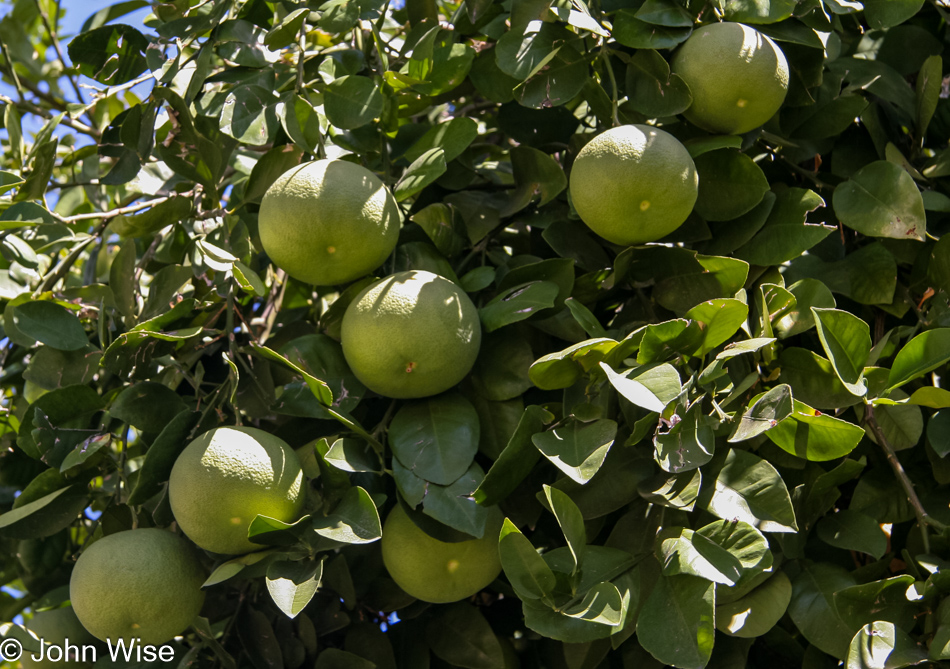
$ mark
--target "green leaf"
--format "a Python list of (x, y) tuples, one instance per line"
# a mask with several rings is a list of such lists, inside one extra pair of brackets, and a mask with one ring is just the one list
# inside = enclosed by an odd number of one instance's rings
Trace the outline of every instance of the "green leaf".
[(753, 438), (774, 428), (791, 415), (793, 410), (793, 401), (791, 388), (786, 383), (775, 387), (758, 397), (754, 402), (743, 414), (728, 441), (732, 443), (743, 441)]
[(916, 336), (901, 348), (895, 358), (890, 371), (887, 382), (888, 389), (893, 389), (936, 369), (950, 360), (950, 328), (939, 328), (926, 331)]
[(377, 508), (368, 492), (359, 486), (354, 486), (348, 490), (339, 504), (330, 515), (324, 518), (314, 517), (313, 522), (314, 532), (322, 537), (345, 544), (362, 544), (371, 543), (381, 538), (382, 530)]
[(792, 595), (792, 588), (789, 579), (783, 572), (779, 572), (744, 596), (734, 601), (718, 605), (715, 612), (717, 629), (726, 634), (743, 638), (752, 638), (762, 636), (774, 627), (787, 611)]
[(184, 410), (169, 420), (149, 448), (137, 476), (134, 487), (127, 503), (133, 505), (141, 504), (161, 490), (161, 483), (167, 481), (175, 461), (180, 453), (189, 443), (187, 437), (198, 422), (200, 414), (189, 410)]
[(871, 555), (876, 559), (881, 559), (887, 550), (887, 542), (888, 538), (876, 520), (862, 513), (848, 510), (841, 510), (820, 519), (816, 527), (816, 533), (821, 540), (830, 545), (847, 550), (862, 552)]
[(527, 538), (506, 517), (501, 533), (499, 544), (500, 561), (505, 574), (518, 596), (523, 600), (538, 599), (549, 596), (555, 588), (556, 580), (554, 573)]
[(919, 12), (925, 0), (861, 0), (865, 10), (865, 16), (871, 28), (877, 30), (889, 28), (900, 24), (909, 19)]
[(347, 75), (333, 81), (324, 88), (324, 106), (328, 120), (335, 126), (342, 129), (354, 129), (364, 126), (381, 115), (384, 105), (384, 99), (377, 84), (368, 77), (357, 75)]
[(596, 585), (587, 592), (581, 602), (575, 606), (564, 610), (564, 614), (570, 617), (586, 621), (599, 623), (613, 627), (618, 627), (623, 621), (623, 599), (617, 586), (607, 581)]
[[(686, 110), (692, 103), (692, 97), (688, 86), (679, 75), (671, 73), (669, 63), (653, 49), (641, 49), (631, 58), (626, 71), (625, 85), (631, 107), (649, 118), (673, 116)], [(637, 19), (643, 20), (638, 11)]]
[(601, 361), (618, 344), (615, 340), (607, 338), (595, 338), (578, 343), (558, 352), (548, 354), (536, 360), (529, 369), (529, 377), (538, 388), (545, 390), (554, 390), (568, 387), (577, 381), (589, 366)]
[(531, 471), (540, 455), (538, 450), (533, 446), (532, 435), (541, 432), (545, 424), (553, 420), (554, 415), (539, 406), (532, 405), (525, 408), (514, 431), (503, 450), (473, 494), (474, 499), (483, 506), (490, 506), (496, 504), (509, 495)]
[(289, 368), (302, 376), (308, 387), (316, 399), (325, 406), (329, 407), (333, 405), (333, 395), (328, 385), (323, 381), (317, 378), (283, 356), (269, 348), (258, 344), (251, 344), (251, 348), (265, 358), (283, 365)]
[(111, 24), (78, 34), (68, 45), (67, 49), (70, 61), (78, 68), (80, 73), (93, 79), (100, 83), (112, 86), (125, 83), (136, 77), (147, 69), (145, 51), (150, 42), (137, 30), (129, 25), (119, 24)]
[(348, 438), (344, 438), (335, 440), (325, 456), (325, 460), (336, 468), (349, 472), (379, 472), (381, 465), (379, 459), (371, 446), (366, 442), (360, 439)]
[(806, 331), (814, 327), (814, 315), (811, 311), (811, 307), (832, 308), (837, 304), (830, 290), (823, 282), (813, 279), (802, 279), (789, 286), (788, 290), (795, 298), (796, 302), (794, 306), (782, 313), (778, 319), (772, 321), (773, 330), (779, 338), (784, 339)]
[(863, 234), (874, 237), (924, 240), (926, 231), (926, 217), (922, 197), (912, 177), (900, 167), (888, 161), (875, 161), (858, 170), (849, 180), (836, 188), (833, 197), (833, 204), (836, 215), (843, 224)]
[(540, 71), (543, 67), (553, 60), (564, 41), (578, 38), (561, 26), (553, 23), (535, 21), (528, 24), (523, 31), (513, 30), (506, 32), (498, 41), (495, 51), (497, 65), (505, 73), (521, 82)]
[(426, 640), (435, 655), (452, 665), (469, 669), (496, 669), (504, 665), (505, 660), (501, 646), (491, 627), (477, 607), (465, 602), (457, 602), (441, 609), (439, 615), (432, 617), (426, 628)]
[(855, 424), (818, 411), (795, 399), (793, 413), (778, 425), (767, 432), (766, 436), (774, 443), (787, 452), (798, 457), (817, 462), (837, 459), (848, 454), (857, 447), (864, 435), (864, 430)]
[(621, 45), (638, 49), (670, 49), (685, 41), (691, 35), (692, 27), (667, 27), (649, 23), (638, 17), (635, 10), (621, 7), (614, 17), (612, 36)]
[(773, 24), (784, 20), (790, 17), (797, 4), (796, 0), (724, 0), (719, 3), (728, 21), (751, 24)]
[(836, 658), (843, 659), (847, 657), (849, 639), (853, 636), (854, 632), (838, 615), (834, 600), (834, 593), (854, 585), (855, 581), (851, 573), (841, 567), (825, 563), (805, 563), (798, 575), (792, 579), (792, 597), (788, 609), (789, 615), (806, 640), (820, 649)]
[(585, 425), (572, 419), (552, 430), (532, 435), (532, 441), (539, 451), (564, 473), (579, 483), (586, 483), (597, 473), (615, 439), (617, 431), (617, 422), (606, 419), (601, 419)]
[(687, 575), (659, 577), (639, 613), (636, 629), (638, 641), (651, 655), (662, 663), (684, 668), (702, 668), (709, 662), (712, 652), (715, 634), (714, 620), (715, 584), (705, 579)]
[(473, 119), (461, 117), (432, 126), (411, 146), (406, 151), (404, 157), (411, 162), (420, 158), (423, 154), (432, 149), (441, 148), (445, 157), (445, 162), (449, 163), (459, 157), (465, 151), (478, 135), (478, 125)]
[[(928, 659), (927, 651), (908, 634), (890, 622), (878, 621), (866, 625), (860, 629), (851, 642), (845, 664), (846, 669), (894, 669), (921, 664)], [(871, 4), (866, 0), (865, 4)]]
[(557, 284), (551, 281), (534, 281), (509, 288), (495, 297), (485, 306), (479, 309), (479, 316), (486, 331), (491, 332), (509, 324), (527, 319), (540, 310), (553, 307), (559, 292), (559, 288)]
[(837, 611), (842, 620), (854, 630), (865, 624), (876, 621), (888, 621), (906, 629), (913, 629), (918, 612), (918, 605), (913, 599), (913, 591), (908, 592), (915, 582), (911, 574), (902, 574), (878, 580), (841, 588), (834, 593), (834, 602)]
[(764, 266), (779, 265), (800, 255), (817, 244), (835, 230), (833, 226), (806, 223), (807, 214), (825, 206), (825, 201), (813, 191), (797, 188), (789, 188), (778, 192), (773, 206), (764, 225), (751, 240), (737, 249), (735, 255), (751, 264)]
[(748, 305), (738, 299), (721, 298), (704, 302), (690, 309), (685, 315), (688, 319), (699, 321), (702, 325), (702, 343), (697, 351), (698, 355), (703, 356), (731, 338), (739, 329), (748, 317)]
[(308, 560), (299, 562), (288, 560), (273, 561), (267, 568), (266, 587), (272, 599), (279, 609), (289, 618), (294, 618), (304, 609), (314, 596), (320, 584), (323, 570), (323, 561)]
[(116, 398), (110, 408), (110, 413), (115, 417), (145, 432), (160, 432), (181, 412), (186, 408), (183, 399), (168, 387), (156, 382), (141, 382), (125, 388)]
[(508, 216), (518, 211), (531, 202), (535, 195), (540, 195), (539, 207), (551, 201), (567, 187), (567, 178), (560, 164), (549, 155), (531, 147), (522, 145), (512, 149), (510, 155), (516, 187), (512, 194), (510, 204), (501, 212), (503, 216)]
[(708, 221), (720, 221), (733, 219), (749, 211), (758, 204), (769, 190), (769, 184), (761, 168), (747, 155), (731, 149), (722, 149), (701, 154), (694, 160), (699, 177), (699, 191), (695, 209), (698, 214)]
[(866, 322), (849, 312), (836, 309), (825, 309), (812, 307), (811, 311), (815, 317), (815, 323), (819, 338), (836, 374), (847, 390), (853, 394), (860, 397), (867, 393), (867, 388), (864, 378), (864, 370), (871, 348), (870, 329)]
[(718, 517), (727, 520), (737, 519), (748, 523), (762, 532), (796, 532), (798, 528), (796, 523), (795, 514), (786, 485), (777, 471), (771, 464), (751, 453), (732, 448), (728, 451), (722, 461), (708, 474), (715, 484), (704, 488), (698, 501), (701, 506)]
[(942, 58), (938, 55), (930, 55), (921, 67), (917, 77), (916, 88), (916, 115), (918, 136), (924, 137), (937, 108), (942, 81)]
[(180, 221), (188, 218), (191, 214), (194, 206), (193, 198), (175, 196), (150, 208), (143, 212), (130, 216), (117, 216), (110, 223), (109, 230), (126, 238), (143, 237), (153, 235), (173, 221)]
[(481, 506), (473, 499), (472, 494), (484, 478), (484, 472), (477, 463), (472, 463), (463, 475), (446, 487), (417, 479), (424, 484), (423, 513), (441, 523), (472, 537), (483, 538), (491, 514), (497, 513), (497, 509), (492, 509)]
[(441, 147), (436, 147), (425, 152), (408, 167), (393, 189), (394, 196), (397, 201), (401, 201), (419, 192), (440, 177), (447, 169), (444, 151)]
[(715, 434), (710, 419), (702, 412), (703, 397), (699, 397), (684, 411), (680, 407), (671, 419), (671, 427), (665, 422), (661, 422), (654, 437), (655, 459), (664, 471), (676, 473), (698, 468), (711, 460), (715, 449)]
[(665, 409), (666, 403), (655, 395), (652, 390), (642, 383), (615, 372), (604, 362), (598, 362), (599, 366), (605, 373), (610, 384), (626, 399), (632, 403), (648, 411), (661, 412)]
[(266, 47), (272, 50), (276, 50), (287, 46), (296, 42), (299, 33), (310, 12), (305, 9), (298, 9), (289, 13), (278, 23), (271, 28), (265, 36), (263, 42)]
[(17, 446), (30, 457), (38, 459), (43, 455), (38, 449), (37, 444), (32, 435), (34, 424), (34, 408), (46, 415), (50, 424), (58, 426), (74, 421), (84, 427), (91, 416), (104, 407), (103, 400), (94, 389), (85, 385), (73, 385), (47, 392), (30, 404), (24, 417), (21, 421), (17, 439)]
[(395, 415), (389, 428), (389, 443), (394, 455), (405, 467), (424, 480), (443, 485), (449, 485), (465, 473), (471, 464), (478, 448), (480, 429), (478, 416), (472, 404), (458, 393), (448, 393), (404, 405)]
[(257, 85), (248, 85), (235, 88), (227, 96), (220, 120), (222, 132), (238, 141), (255, 146), (267, 145), (273, 138), (279, 126), (276, 105), (279, 98), (271, 91)]
[(14, 306), (12, 318), (16, 328), (25, 335), (55, 349), (65, 351), (74, 351), (85, 348), (90, 344), (82, 324), (74, 313), (57, 303), (43, 300), (37, 300)]
[(742, 574), (742, 566), (738, 559), (725, 549), (701, 534), (682, 527), (668, 527), (661, 530), (656, 538), (655, 549), (656, 556), (662, 566), (662, 573), (667, 576), (687, 574), (725, 585), (734, 585)]
[(580, 568), (583, 551), (587, 544), (586, 530), (581, 512), (568, 495), (559, 489), (544, 484), (543, 491), (546, 499), (563, 533), (569, 549), (575, 560), (575, 571)]
[(88, 497), (85, 484), (61, 488), (42, 497), (0, 515), (0, 536), (16, 539), (27, 539), (47, 537), (57, 533), (73, 523), (88, 504)]
[(552, 609), (547, 604), (534, 600), (524, 600), (522, 605), (525, 625), (529, 629), (543, 636), (568, 643), (585, 643), (610, 636), (617, 628), (597, 622), (572, 617), (563, 612)]

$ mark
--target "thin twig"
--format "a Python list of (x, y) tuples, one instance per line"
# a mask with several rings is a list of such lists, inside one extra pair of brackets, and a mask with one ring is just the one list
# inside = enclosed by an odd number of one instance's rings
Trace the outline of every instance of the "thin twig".
[(25, 102), (25, 96), (22, 84), (17, 74), (16, 73), (12, 58), (5, 42), (0, 39), (0, 50), (7, 62), (8, 67), (21, 100)]
[(85, 105), (85, 100), (79, 87), (73, 77), (66, 73), (69, 68), (59, 43), (58, 37), (40, 3), (39, 0), (34, 0), (35, 5), (62, 67), (63, 72), (77, 96), (78, 102)]
[(941, 530), (946, 528), (943, 524), (931, 517), (924, 508), (918, 497), (913, 484), (900, 462), (894, 449), (887, 439), (883, 431), (875, 418), (873, 405), (867, 404), (865, 408), (865, 417), (864, 422), (874, 435), (876, 440), (885, 452), (888, 461), (903, 489), (911, 505), (914, 509), (921, 531), (925, 554), (931, 552), (927, 527), (929, 525)]
[[(107, 220), (114, 218), (118, 216), (137, 212), (162, 203), (179, 194), (164, 196), (150, 200), (145, 201), (104, 212), (96, 212), (80, 214), (68, 217), (60, 217), (61, 222), (68, 223), (84, 220), (102, 219)], [(187, 194), (181, 194), (187, 196)]]
[[(47, 119), (52, 118), (52, 113), (31, 102), (27, 101), (18, 102), (5, 95), (0, 94), (0, 101), (13, 106), (22, 111)], [(76, 131), (89, 136), (97, 140), (101, 137), (100, 133), (95, 129), (71, 118), (67, 114), (60, 122)]]
[(258, 337), (259, 343), (264, 344), (270, 336), (286, 291), (287, 285), (286, 273), (282, 269), (278, 269), (276, 273), (263, 311), (261, 316), (264, 326)]

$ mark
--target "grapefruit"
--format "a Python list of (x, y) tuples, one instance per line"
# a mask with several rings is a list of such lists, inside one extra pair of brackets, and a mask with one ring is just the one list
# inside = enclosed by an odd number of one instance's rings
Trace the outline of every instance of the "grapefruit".
[(250, 524), (258, 514), (289, 523), (299, 518), (305, 501), (305, 482), (300, 462), (294, 450), (281, 439), (262, 430), (248, 427), (220, 427), (204, 433), (191, 442), (176, 459), (169, 480), (169, 501), (176, 520), (184, 533), (201, 548), (214, 553), (227, 554), (241, 554), (262, 549), (263, 545), (251, 543), (247, 537)]
[(420, 600), (435, 603), (453, 602), (472, 596), (487, 586), (499, 575), (501, 568), (498, 546), (498, 537), (503, 521), (501, 513), (496, 510), (490, 516), (482, 538), (450, 543), (440, 541), (428, 535), (413, 522), (398, 503), (387, 518), (383, 528), (382, 545), (383, 561), (393, 580), (407, 593)]
[(409, 270), (389, 276), (365, 288), (347, 308), (342, 323), (341, 337), (343, 353), (352, 371), (364, 385), (381, 395), (393, 398), (416, 398), (438, 394), (458, 384), (470, 371), (477, 357), (481, 340), (481, 328), (477, 309), (465, 292), (451, 281), (428, 271)]
[(344, 161), (323, 159), (296, 166), (278, 177), (263, 197), (258, 218), (261, 243), (273, 262), (295, 279), (318, 286), (346, 283), (370, 273), (382, 264), (395, 247), (399, 230), (400, 212), (393, 196), (377, 176), (362, 166)]
[(626, 125), (607, 130), (588, 142), (575, 158), (570, 177), (570, 193), (575, 209), (586, 225), (606, 240), (621, 245), (633, 245), (658, 240), (679, 227), (690, 214), (698, 195), (698, 178), (694, 163), (685, 147), (669, 133), (649, 125)]
[(166, 530), (150, 528), (124, 531), (106, 536), (89, 545), (80, 556), (72, 572), (70, 583), (70, 600), (76, 615), (84, 627), (94, 636), (102, 640), (140, 639), (142, 644), (161, 644), (184, 631), (200, 611), (205, 596), (201, 588), (205, 575), (194, 550), (185, 540)]
[(786, 96), (789, 80), (789, 67), (783, 52), (771, 39), (752, 28), (738, 23), (715, 23), (696, 30), (677, 51), (672, 62), (672, 72), (680, 76), (689, 86), (693, 99), (691, 106), (684, 112), (684, 116), (695, 125), (711, 132), (727, 134), (740, 134), (753, 130), (766, 122), (779, 110)]

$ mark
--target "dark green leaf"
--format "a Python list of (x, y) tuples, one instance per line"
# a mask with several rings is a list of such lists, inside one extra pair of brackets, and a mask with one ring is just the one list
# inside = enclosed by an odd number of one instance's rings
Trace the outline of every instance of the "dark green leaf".
[(851, 179), (836, 188), (833, 197), (834, 211), (843, 224), (863, 234), (874, 237), (923, 240), (926, 232), (926, 217), (922, 197), (912, 177), (900, 167), (888, 161), (877, 161), (869, 164), (852, 175)]
[(641, 645), (660, 662), (680, 667), (704, 667), (711, 657), (715, 634), (714, 619), (715, 585), (706, 579), (688, 575), (660, 576), (639, 614), (637, 625), (637, 638)]
[(335, 126), (342, 129), (354, 129), (365, 125), (381, 115), (385, 99), (374, 81), (367, 77), (356, 75), (348, 75), (335, 80), (326, 87), (324, 94), (324, 102), (327, 118)]
[(55, 349), (66, 351), (74, 351), (88, 347), (89, 342), (86, 333), (79, 320), (71, 311), (56, 303), (48, 301), (32, 301), (16, 306), (13, 311), (13, 321), (17, 329), (25, 335)]
[(137, 30), (129, 25), (119, 24), (110, 24), (77, 35), (68, 45), (68, 54), (70, 59), (79, 69), (80, 73), (110, 86), (125, 83), (141, 74), (147, 67), (145, 56), (145, 51), (149, 44), (148, 40)]
[(455, 666), (464, 667), (468, 669), (496, 669), (504, 664), (504, 657), (501, 646), (492, 629), (479, 610), (470, 604), (463, 602), (459, 602), (450, 605), (440, 611), (440, 615), (433, 617), (426, 627), (426, 639), (433, 652), (439, 657)]
[(572, 420), (563, 425), (552, 430), (533, 435), (532, 441), (539, 451), (564, 473), (579, 483), (585, 483), (591, 479), (600, 468), (616, 436), (617, 423), (606, 418), (587, 424)]
[(733, 219), (747, 212), (757, 205), (769, 189), (769, 183), (761, 169), (749, 156), (731, 149), (721, 149), (701, 154), (695, 160), (696, 168), (699, 175), (699, 195), (694, 209), (706, 220), (717, 221)]
[(451, 393), (407, 404), (396, 413), (390, 426), (389, 441), (394, 454), (404, 466), (422, 479), (441, 485), (449, 485), (465, 473), (471, 464), (478, 446), (480, 428), (477, 414), (470, 402), (460, 395)]

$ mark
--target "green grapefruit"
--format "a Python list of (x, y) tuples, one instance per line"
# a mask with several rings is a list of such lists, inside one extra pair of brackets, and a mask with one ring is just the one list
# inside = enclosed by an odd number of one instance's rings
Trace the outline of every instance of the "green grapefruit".
[(705, 26), (695, 31), (677, 51), (672, 62), (672, 72), (680, 76), (689, 86), (693, 99), (684, 116), (694, 124), (711, 132), (727, 134), (741, 134), (761, 126), (778, 111), (785, 99), (789, 81), (789, 68), (783, 52), (771, 39), (752, 28), (738, 23), (718, 23)]
[(383, 561), (393, 580), (407, 593), (420, 600), (435, 603), (453, 602), (472, 596), (490, 584), (500, 574), (501, 566), (498, 550), (498, 537), (503, 521), (501, 513), (496, 510), (490, 516), (482, 538), (450, 543), (440, 541), (428, 535), (413, 522), (398, 503), (387, 518), (383, 528), (382, 545)]
[(454, 283), (432, 272), (411, 270), (387, 277), (365, 288), (347, 308), (342, 322), (341, 339), (344, 356), (353, 372), (362, 383), (380, 395), (395, 398), (416, 398), (438, 394), (458, 384), (470, 371), (477, 357), (481, 340), (481, 332), (478, 311), (466, 293)]
[(685, 147), (669, 133), (649, 125), (626, 125), (607, 130), (588, 142), (575, 158), (570, 177), (570, 193), (574, 206), (581, 218), (595, 233), (614, 244), (633, 245), (658, 240), (678, 228), (690, 214), (698, 194), (698, 178), (694, 163)]
[(169, 500), (176, 520), (184, 533), (200, 547), (211, 552), (223, 554), (240, 554), (262, 549), (263, 545), (251, 543), (247, 537), (250, 524), (258, 514), (291, 523), (301, 515), (305, 499), (305, 483), (300, 462), (295, 452), (280, 438), (259, 429), (247, 427), (220, 427), (204, 433), (191, 442), (176, 459), (169, 480)]
[(362, 166), (339, 160), (317, 160), (294, 167), (280, 176), (263, 196), (259, 213), (259, 233), (264, 249), (275, 264), (300, 281), (316, 285), (334, 285), (348, 282), (368, 274), (380, 266), (394, 249), (399, 232), (400, 212), (393, 196), (377, 176)]
[(72, 572), (70, 583), (70, 601), (79, 621), (94, 636), (102, 640), (140, 639), (142, 644), (161, 644), (185, 630), (200, 610), (205, 596), (201, 588), (205, 575), (194, 550), (185, 540), (166, 530), (149, 528), (124, 531), (106, 536), (89, 545), (80, 556)]

